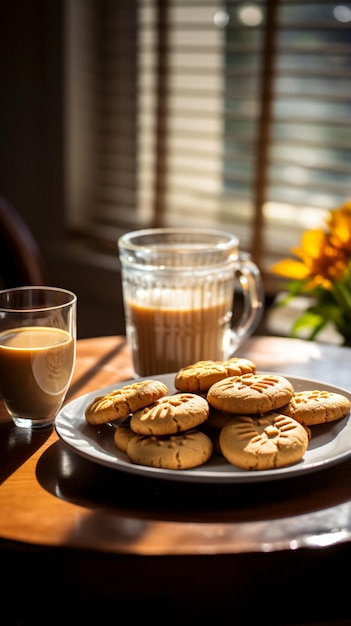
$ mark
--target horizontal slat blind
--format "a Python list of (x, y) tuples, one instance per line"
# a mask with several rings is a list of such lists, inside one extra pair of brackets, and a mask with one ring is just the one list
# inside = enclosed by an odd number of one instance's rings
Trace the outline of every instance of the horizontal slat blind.
[(138, 81), (136, 35), (138, 27), (136, 1), (90, 0), (68, 0), (66, 73), (67, 77), (67, 163), (68, 195), (69, 207), (68, 222), (71, 228), (90, 233), (98, 240), (107, 240), (113, 237), (114, 225), (119, 222), (132, 223), (137, 203), (137, 149), (138, 131), (136, 122), (138, 103)]
[[(120, 230), (152, 225), (215, 225), (238, 233), (243, 248), (250, 250), (264, 272), (272, 262), (297, 243), (302, 230), (321, 224), (325, 211), (342, 203), (351, 196), (351, 127), (349, 121), (351, 106), (351, 7), (327, 1), (263, 0), (254, 2), (206, 0), (71, 0), (75, 7), (68, 16), (71, 32), (68, 70), (70, 134), (70, 207), (68, 223), (72, 229), (88, 233), (96, 242), (114, 243)], [(73, 23), (79, 12), (79, 25)]]
[(351, 9), (332, 2), (290, 2), (281, 0), (279, 8), (279, 26), (277, 34), (275, 87), (274, 92), (268, 183), (264, 208), (268, 237), (267, 246), (269, 250), (281, 254), (281, 245), (291, 246), (291, 225), (296, 225), (301, 229), (315, 226), (323, 216), (323, 209), (330, 209), (344, 202), (351, 194), (351, 127), (349, 123), (351, 108), (350, 60), (351, 56)]

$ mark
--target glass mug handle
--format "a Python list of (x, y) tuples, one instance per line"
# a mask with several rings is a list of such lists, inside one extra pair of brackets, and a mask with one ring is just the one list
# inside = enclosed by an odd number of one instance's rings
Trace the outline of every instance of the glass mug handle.
[(237, 267), (237, 278), (242, 290), (243, 300), (243, 311), (238, 321), (233, 327), (231, 331), (230, 346), (230, 354), (233, 354), (235, 351), (243, 342), (247, 338), (254, 332), (262, 316), (264, 301), (264, 292), (261, 274), (257, 266), (251, 259), (251, 255), (246, 252), (240, 252)]

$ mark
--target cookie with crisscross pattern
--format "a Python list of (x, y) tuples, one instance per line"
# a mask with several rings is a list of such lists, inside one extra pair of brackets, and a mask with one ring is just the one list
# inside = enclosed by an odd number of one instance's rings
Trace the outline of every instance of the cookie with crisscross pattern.
[(239, 415), (229, 420), (220, 432), (219, 443), (222, 454), (230, 464), (235, 465), (245, 470), (265, 470), (283, 467), (299, 462), (308, 448), (308, 435), (304, 427), (291, 417), (273, 412), (260, 416)]
[(126, 417), (132, 413), (148, 405), (162, 397), (168, 392), (168, 388), (163, 382), (156, 380), (143, 380), (128, 384), (105, 395), (97, 397), (85, 408), (85, 417), (88, 423), (94, 425), (106, 423)]
[(178, 393), (170, 396), (164, 396), (152, 404), (133, 414), (130, 423), (130, 427), (135, 433), (143, 435), (153, 435), (160, 436), (173, 434), (194, 428), (205, 422), (208, 418), (209, 410), (209, 406), (207, 400), (196, 394), (186, 393)]
[(312, 426), (318, 424), (334, 421), (339, 419), (349, 414), (351, 406), (350, 400), (342, 394), (326, 391), (328, 390), (303, 390), (305, 391), (296, 392), (287, 406), (282, 408), (280, 412), (292, 417), (299, 422), (307, 426)]
[(211, 386), (207, 394), (207, 399), (210, 405), (216, 409), (236, 414), (262, 414), (270, 411), (274, 411), (289, 403), (294, 393), (294, 389), (289, 380), (282, 376), (277, 374), (253, 374), (249, 373), (241, 376), (228, 377), (218, 382)]
[(138, 464), (167, 469), (176, 470), (183, 470), (203, 465), (210, 459), (213, 451), (213, 446), (209, 437), (204, 433), (196, 429), (191, 429), (180, 433), (161, 437), (140, 435), (135, 435), (128, 444), (127, 453), (131, 461)]
[(256, 367), (254, 363), (248, 359), (239, 357), (234, 357), (226, 361), (203, 360), (182, 368), (176, 374), (174, 382), (176, 389), (184, 392), (199, 393), (207, 392), (211, 385), (229, 376), (245, 374), (245, 373), (256, 372)]

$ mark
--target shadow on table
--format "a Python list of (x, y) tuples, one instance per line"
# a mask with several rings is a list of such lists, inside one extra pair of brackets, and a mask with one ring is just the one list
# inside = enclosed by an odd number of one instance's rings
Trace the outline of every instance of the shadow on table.
[(34, 452), (41, 447), (50, 436), (53, 430), (52, 426), (45, 428), (36, 430), (19, 428), (9, 421), (5, 423), (0, 423), (0, 484), (2, 483), (24, 463), (27, 459), (31, 457)]
[(83, 458), (70, 450), (58, 441), (44, 452), (37, 465), (37, 478), (41, 485), (49, 492), (63, 499), (91, 509), (102, 508), (142, 519), (171, 521), (204, 522), (218, 521), (225, 522), (246, 522), (299, 515), (338, 505), (349, 500), (351, 491), (351, 460), (330, 468), (298, 477), (264, 482), (232, 484), (182, 482), (151, 478), (112, 469)]
[[(55, 496), (86, 508), (88, 513), (77, 529), (71, 529), (83, 539), (81, 548), (51, 549), (41, 546), (11, 549), (7, 563), (5, 546), (2, 563), (7, 573), (13, 568), (12, 582), (19, 570), (27, 583), (21, 597), (24, 617), (16, 626), (40, 626), (47, 623), (40, 615), (35, 591), (36, 579), (31, 576), (34, 567), (45, 574), (40, 583), (41, 599), (48, 593), (52, 598), (50, 625), (96, 620), (101, 624), (109, 623), (111, 615), (127, 614), (138, 619), (155, 612), (169, 626), (197, 623), (227, 623), (229, 615), (236, 626), (251, 626), (255, 624), (274, 626), (325, 626), (349, 625), (349, 579), (344, 574), (351, 558), (351, 542), (318, 549), (258, 551), (237, 553), (175, 554), (141, 554), (118, 550), (118, 540), (125, 550), (129, 542), (138, 541), (155, 519), (176, 524), (166, 524), (171, 539), (178, 522), (184, 522), (187, 535), (197, 531), (201, 524), (225, 527), (242, 522), (252, 523), (272, 519), (272, 510), (277, 520), (292, 516), (298, 518), (306, 513), (319, 514), (319, 509), (342, 505), (350, 496), (351, 461), (328, 469), (301, 477), (277, 481), (234, 485), (189, 483), (152, 479), (126, 473), (102, 466), (78, 456), (58, 441), (43, 453), (37, 465), (37, 476), (41, 486)], [(93, 526), (95, 535), (98, 523), (101, 536), (106, 538), (106, 548), (102, 543), (100, 549), (89, 549), (90, 530)]]

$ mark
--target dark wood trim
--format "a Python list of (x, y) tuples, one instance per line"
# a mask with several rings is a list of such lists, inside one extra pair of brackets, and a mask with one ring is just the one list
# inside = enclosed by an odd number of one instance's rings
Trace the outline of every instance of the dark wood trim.
[(169, 4), (168, 0), (160, 0), (156, 1), (157, 11), (157, 63), (156, 76), (157, 80), (156, 107), (156, 140), (154, 197), (153, 226), (158, 227), (164, 226), (166, 211), (167, 158), (168, 112), (168, 84), (169, 70), (168, 66), (169, 48)]
[(254, 188), (254, 212), (252, 232), (252, 240), (251, 249), (253, 258), (258, 265), (262, 265), (264, 254), (264, 226), (263, 205), (266, 200), (269, 159), (270, 130), (271, 128), (273, 101), (274, 78), (275, 70), (274, 66), (277, 28), (277, 17), (279, 0), (270, 0), (266, 5), (266, 25), (264, 31), (260, 93), (259, 99), (261, 107), (258, 128)]

